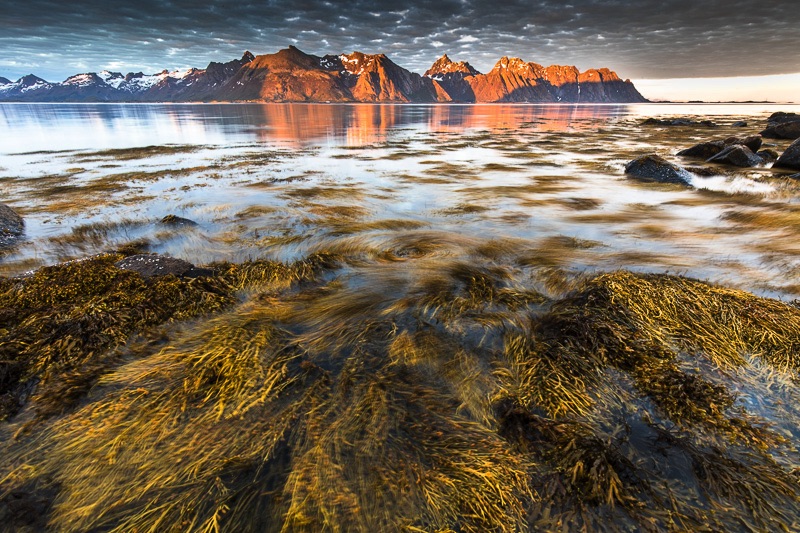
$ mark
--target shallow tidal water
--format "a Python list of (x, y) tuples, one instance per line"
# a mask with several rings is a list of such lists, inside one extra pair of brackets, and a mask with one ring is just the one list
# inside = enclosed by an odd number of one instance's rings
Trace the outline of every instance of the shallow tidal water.
[[(0, 259), (0, 274), (13, 275), (44, 265), (97, 253), (135, 240), (149, 251), (169, 254), (198, 264), (259, 258), (293, 259), (334, 243), (378, 248), (395, 239), (434, 239), (445, 253), (462, 254), (464, 241), (485, 243), (512, 253), (520, 266), (553, 267), (576, 273), (628, 269), (647, 272), (670, 272), (738, 287), (764, 295), (793, 298), (800, 292), (797, 234), (800, 228), (799, 186), (767, 168), (742, 169), (718, 166), (718, 176), (695, 178), (695, 189), (639, 183), (623, 176), (624, 164), (638, 155), (655, 152), (680, 163), (673, 154), (702, 140), (758, 133), (771, 111), (793, 111), (792, 106), (742, 105), (591, 105), (558, 106), (514, 105), (457, 106), (369, 105), (53, 105), (0, 105), (0, 173), (5, 201), (24, 214), (27, 226), (26, 241)], [(649, 116), (711, 118), (719, 128), (641, 126)], [(173, 231), (156, 223), (169, 213), (197, 221), (196, 229)], [(765, 140), (780, 152), (789, 142)], [(748, 128), (732, 128), (737, 119), (749, 121)]]
[[(800, 182), (769, 166), (741, 169), (676, 158), (675, 152), (703, 141), (756, 134), (773, 111), (800, 111), (800, 106), (738, 105), (13, 105), (0, 105), (0, 199), (25, 217), (27, 233), (17, 245), (0, 250), (0, 458), (0, 531), (389, 531), (420, 532), (613, 531), (795, 531), (800, 529), (800, 216)], [(648, 152), (703, 171), (689, 187), (637, 182), (623, 175), (625, 163)], [(166, 254), (209, 268), (198, 278), (143, 277), (114, 265), (123, 256), (146, 252)], [(718, 126), (643, 126), (647, 117), (710, 119)], [(196, 225), (161, 223), (168, 214), (192, 220)], [(781, 152), (791, 141), (765, 139), (765, 146)]]

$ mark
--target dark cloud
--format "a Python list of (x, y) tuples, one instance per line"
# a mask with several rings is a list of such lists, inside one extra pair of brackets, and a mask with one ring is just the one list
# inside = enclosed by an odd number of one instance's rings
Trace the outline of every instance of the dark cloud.
[(425, 0), (402, 3), (392, 0), (379, 2), (351, 1), (343, 5), (333, 1), (301, 0), (238, 1), (140, 0), (135, 2), (108, 0), (82, 1), (29, 0), (6, 5), (0, 18), (0, 75), (15, 79), (30, 72), (55, 81), (80, 71), (110, 70), (155, 72), (164, 68), (203, 66), (212, 60), (223, 61), (238, 57), (247, 49), (257, 53), (271, 53), (292, 43), (306, 52), (320, 54), (358, 50), (370, 53), (384, 52), (402, 66), (421, 73), (445, 51), (456, 60), (468, 60), (481, 71), (489, 70), (501, 55), (512, 55), (545, 64), (574, 64), (583, 69), (608, 65), (627, 78), (737, 76), (800, 72), (800, 34), (796, 27), (794, 0), (759, 2), (736, 0), (701, 2), (694, 0), (655, 1), (589, 0), (527, 2), (523, 1)]

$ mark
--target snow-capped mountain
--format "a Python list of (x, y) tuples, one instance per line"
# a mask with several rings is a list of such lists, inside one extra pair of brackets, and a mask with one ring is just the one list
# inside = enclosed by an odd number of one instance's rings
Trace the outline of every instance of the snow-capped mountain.
[(7, 100), (18, 98), (22, 98), (40, 93), (46, 91), (54, 85), (32, 74), (28, 74), (15, 82), (10, 82), (0, 86), (0, 99)]
[(241, 59), (222, 64), (214, 62), (210, 63), (206, 69), (191, 68), (171, 71), (167, 70), (154, 74), (134, 73), (124, 74), (105, 70), (98, 73), (83, 73), (72, 76), (60, 83), (50, 83), (32, 75), (26, 76), (15, 82), (0, 83), (0, 101), (82, 102), (126, 101), (141, 102), (202, 100), (207, 98), (214, 88), (232, 76), (245, 64), (255, 57), (247, 51)]

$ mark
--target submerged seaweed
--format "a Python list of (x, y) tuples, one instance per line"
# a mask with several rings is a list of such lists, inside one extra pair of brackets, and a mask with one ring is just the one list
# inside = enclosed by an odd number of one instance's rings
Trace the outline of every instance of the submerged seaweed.
[[(19, 433), (5, 444), (1, 510), (12, 528), (30, 525), (61, 531), (470, 531), (568, 530), (729, 531), (796, 530), (800, 524), (797, 387), (800, 309), (792, 305), (680, 277), (612, 272), (589, 279), (561, 298), (551, 299), (535, 290), (536, 282), (517, 268), (476, 256), (469, 260), (433, 254), (397, 255), (396, 250), (379, 253), (370, 261), (322, 253), (290, 265), (265, 261), (214, 265), (215, 275), (191, 280), (166, 277), (147, 280), (115, 268), (113, 255), (43, 269), (28, 278), (2, 280), (4, 388), (18, 402), (22, 388), (35, 390), (23, 412), (3, 431)], [(37, 518), (18, 512), (20, 501), (41, 506)]]

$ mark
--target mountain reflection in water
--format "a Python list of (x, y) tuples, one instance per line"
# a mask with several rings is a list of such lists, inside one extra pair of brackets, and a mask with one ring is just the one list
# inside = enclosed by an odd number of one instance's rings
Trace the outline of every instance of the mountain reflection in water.
[[(258, 140), (300, 145), (330, 142), (358, 145), (380, 141), (390, 131), (400, 128), (410, 128), (454, 132), (477, 128), (496, 129), (515, 128), (525, 124), (535, 124), (539, 129), (556, 131), (587, 126), (587, 121), (630, 114), (629, 105), (482, 105), (274, 104), (230, 104), (208, 105), (164, 104), (141, 105), (49, 104), (0, 104), (0, 125), (3, 150), (9, 153), (56, 149), (93, 149), (129, 146), (145, 142), (150, 144), (173, 143), (220, 143), (235, 140)], [(60, 132), (69, 132), (69, 138), (62, 138)]]

